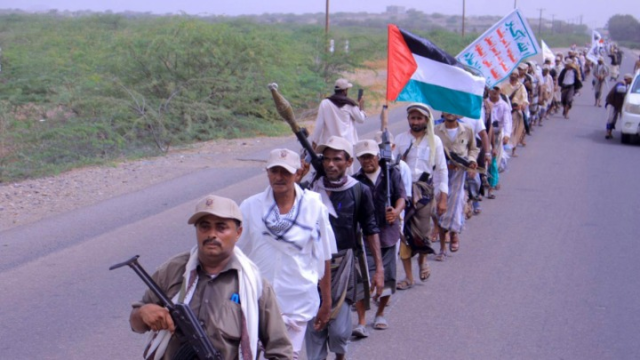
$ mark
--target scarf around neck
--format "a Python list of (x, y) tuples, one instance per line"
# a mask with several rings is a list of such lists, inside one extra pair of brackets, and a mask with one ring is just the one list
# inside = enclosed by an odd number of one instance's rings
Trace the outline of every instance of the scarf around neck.
[(329, 100), (335, 105), (339, 108), (341, 108), (346, 105), (357, 106), (359, 105), (353, 100), (342, 94), (335, 94), (327, 98)]
[(345, 176), (346, 180), (338, 187), (332, 187), (330, 188), (325, 185), (325, 177), (321, 177), (322, 181), (316, 181), (312, 190), (320, 194), (322, 202), (327, 208), (330, 215), (337, 218), (338, 216), (336, 211), (326, 191), (339, 192), (347, 190), (356, 185), (359, 182), (351, 176)]
[(336, 181), (332, 181), (327, 178), (326, 176), (322, 178), (324, 187), (329, 190), (338, 189), (344, 186), (347, 182), (349, 177), (345, 174), (343, 177)]

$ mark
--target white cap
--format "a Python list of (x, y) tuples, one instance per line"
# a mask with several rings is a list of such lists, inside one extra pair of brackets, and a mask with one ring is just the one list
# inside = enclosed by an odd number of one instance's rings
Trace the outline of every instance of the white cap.
[(319, 153), (323, 153), (326, 148), (330, 148), (336, 150), (342, 150), (346, 152), (350, 157), (353, 157), (353, 145), (347, 140), (341, 137), (337, 136), (331, 136), (326, 143), (318, 146), (316, 150)]
[(337, 80), (336, 80), (334, 88), (336, 90), (343, 90), (351, 88), (353, 86), (347, 79), (341, 78)]
[(359, 157), (366, 154), (370, 154), (374, 156), (379, 155), (379, 147), (378, 143), (374, 140), (361, 140), (355, 144), (354, 149), (356, 157)]
[(284, 168), (292, 174), (295, 174), (297, 170), (301, 167), (300, 157), (298, 153), (288, 149), (273, 149), (270, 153), (266, 168), (269, 169), (273, 167), (280, 166)]
[(413, 103), (408, 106), (406, 110), (408, 115), (411, 111), (417, 111), (421, 113), (429, 119), (433, 118), (430, 110), (427, 105), (420, 103)]

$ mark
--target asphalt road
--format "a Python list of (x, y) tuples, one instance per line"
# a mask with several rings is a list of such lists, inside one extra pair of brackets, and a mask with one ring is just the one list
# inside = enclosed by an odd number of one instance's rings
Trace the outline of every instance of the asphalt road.
[[(496, 200), (483, 200), (483, 213), (469, 221), (461, 239), (461, 251), (441, 264), (431, 261), (433, 277), (410, 290), (397, 293), (386, 313), (391, 327), (385, 331), (372, 331), (368, 339), (351, 343), (350, 359), (635, 359), (640, 358), (640, 265), (639, 258), (640, 210), (640, 145), (620, 145), (618, 133), (615, 140), (604, 140), (605, 109), (593, 108), (591, 86), (587, 84), (568, 121), (556, 116), (528, 138), (528, 147), (519, 150), (520, 157), (511, 161)], [(194, 173), (150, 188), (26, 226), (0, 232), (0, 359), (139, 359), (145, 337), (131, 333), (128, 327), (129, 304), (139, 298), (146, 287), (129, 268), (108, 272), (108, 267), (138, 253), (149, 272), (174, 253), (186, 250), (194, 244), (193, 229), (185, 223), (194, 206), (194, 200), (212, 191), (240, 200), (263, 189), (267, 181), (261, 166), (253, 168), (239, 167), (221, 173), (214, 168)], [(390, 116), (391, 130), (395, 134), (407, 128), (402, 109), (395, 110)], [(370, 136), (379, 124), (376, 117), (358, 130), (363, 138)], [(267, 149), (250, 157), (266, 160)], [(293, 139), (282, 146), (295, 147)]]

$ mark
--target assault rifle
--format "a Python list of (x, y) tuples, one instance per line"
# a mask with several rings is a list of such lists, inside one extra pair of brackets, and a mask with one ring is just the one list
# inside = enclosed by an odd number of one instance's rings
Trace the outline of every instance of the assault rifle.
[(383, 108), (381, 116), (382, 124), (382, 141), (380, 145), (380, 162), (383, 167), (384, 173), (386, 180), (386, 199), (385, 208), (393, 206), (391, 200), (390, 171), (390, 167), (392, 163), (392, 152), (391, 148), (390, 135), (386, 126), (388, 122), (387, 117), (387, 105), (383, 105)]
[(167, 308), (176, 326), (176, 331), (181, 343), (187, 343), (190, 347), (187, 351), (179, 350), (182, 359), (215, 360), (221, 360), (222, 356), (220, 352), (214, 348), (210, 340), (207, 336), (198, 319), (188, 305), (180, 303), (174, 304), (155, 282), (138, 262), (139, 254), (126, 261), (112, 266), (108, 270), (113, 270), (125, 266), (130, 266), (151, 290), (160, 300), (163, 306)]
[(316, 154), (307, 138), (308, 134), (307, 130), (299, 126), (296, 121), (293, 112), (293, 110), (289, 102), (279, 93), (277, 83), (272, 83), (268, 85), (268, 87), (272, 94), (277, 110), (280, 115), (288, 124), (302, 146), (306, 151), (310, 159), (310, 163), (316, 171), (316, 179), (324, 175), (324, 170), (321, 157)]

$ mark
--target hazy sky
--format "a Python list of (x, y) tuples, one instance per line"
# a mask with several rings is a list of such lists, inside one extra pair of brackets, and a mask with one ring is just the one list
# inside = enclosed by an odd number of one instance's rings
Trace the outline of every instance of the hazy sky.
[[(89, 9), (97, 11), (111, 10), (116, 12), (126, 10), (158, 13), (177, 12), (182, 11), (192, 14), (203, 13), (221, 15), (257, 14), (268, 13), (304, 13), (325, 11), (325, 0), (152, 0), (114, 0), (110, 1), (88, 0), (0, 0), (0, 8), (18, 8), (28, 10), (66, 9), (71, 10), (80, 10)], [(540, 8), (545, 9), (542, 16), (551, 20), (553, 14), (556, 19), (578, 23), (582, 14), (583, 23), (591, 27), (602, 27), (613, 14), (630, 14), (640, 19), (640, 7), (637, 0), (515, 0), (520, 8), (528, 18), (538, 18)], [(330, 12), (357, 12), (361, 11), (377, 13), (383, 12), (387, 5), (397, 5), (422, 11), (426, 13), (461, 14), (463, 0), (330, 0)], [(467, 0), (466, 4), (467, 14), (472, 16), (481, 15), (505, 15), (514, 8), (514, 0)]]

